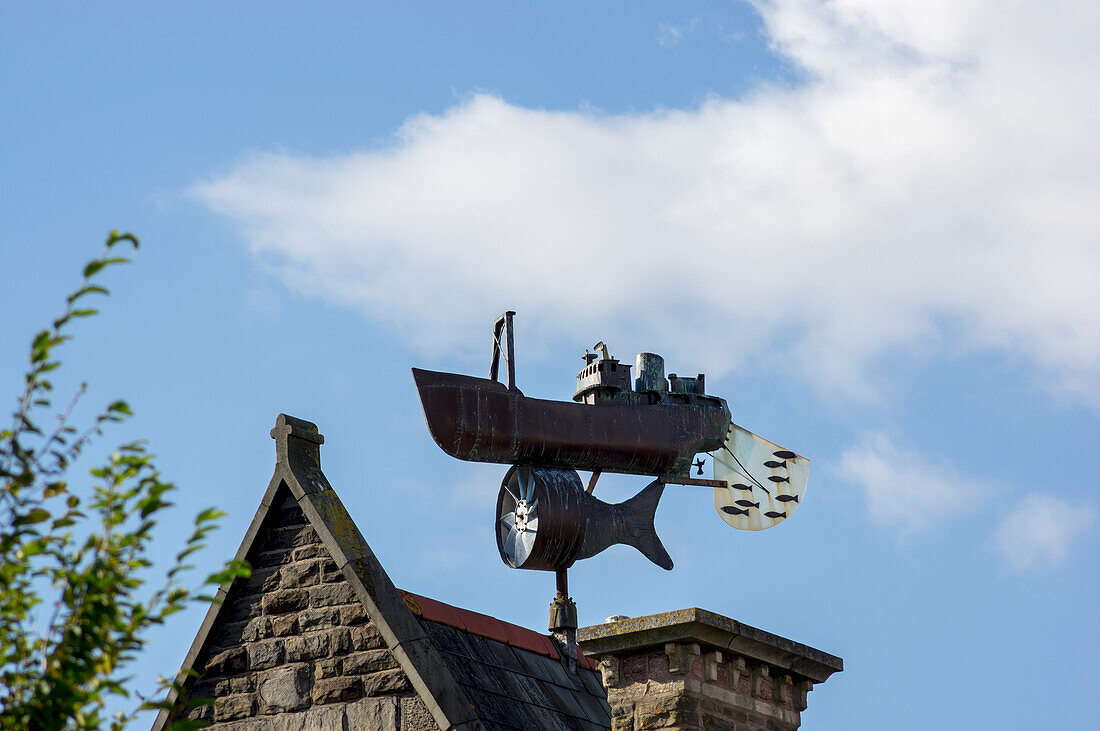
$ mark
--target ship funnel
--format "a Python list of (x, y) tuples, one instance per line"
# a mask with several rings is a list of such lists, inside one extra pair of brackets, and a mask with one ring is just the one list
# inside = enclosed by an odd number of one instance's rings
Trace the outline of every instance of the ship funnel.
[(649, 391), (668, 392), (668, 383), (665, 378), (664, 361), (662, 356), (652, 353), (643, 352), (636, 355), (635, 371), (637, 375), (635, 381), (635, 391), (640, 392)]

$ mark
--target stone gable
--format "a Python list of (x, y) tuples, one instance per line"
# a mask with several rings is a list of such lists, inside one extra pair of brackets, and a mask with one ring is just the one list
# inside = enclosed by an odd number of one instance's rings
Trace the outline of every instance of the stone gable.
[(345, 578), (287, 488), (280, 488), (247, 556), (253, 575), (233, 584), (193, 668), (201, 673), (190, 688), (190, 698), (211, 698), (214, 704), (194, 706), (183, 711), (183, 717), (214, 722), (211, 728), (225, 731), (348, 728), (385, 729), (434, 729), (438, 727)]

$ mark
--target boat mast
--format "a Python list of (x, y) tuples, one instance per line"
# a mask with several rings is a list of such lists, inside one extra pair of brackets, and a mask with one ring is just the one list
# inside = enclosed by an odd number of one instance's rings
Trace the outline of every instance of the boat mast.
[(513, 332), (513, 318), (516, 313), (512, 311), (507, 311), (498, 318), (494, 325), (491, 362), (490, 369), (490, 380), (499, 381), (498, 374), (501, 356), (503, 356), (507, 364), (507, 388), (511, 390), (515, 389), (514, 337)]

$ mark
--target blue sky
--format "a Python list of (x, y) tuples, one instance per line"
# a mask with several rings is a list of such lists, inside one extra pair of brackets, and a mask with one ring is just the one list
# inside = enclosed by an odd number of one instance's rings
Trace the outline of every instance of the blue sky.
[[(266, 433), (280, 411), (320, 424), (325, 471), (398, 586), (540, 629), (554, 588), (549, 574), (508, 570), (498, 559), (489, 523), (503, 467), (462, 464), (443, 455), (427, 435), (408, 369), (418, 366), (476, 374), (486, 371), (490, 323), (504, 308), (516, 309), (518, 382), (527, 395), (568, 399), (583, 349), (602, 339), (623, 359), (642, 349), (663, 353), (672, 372), (707, 372), (709, 389), (728, 399), (737, 422), (814, 460), (805, 504), (791, 520), (760, 534), (734, 532), (718, 519), (704, 490), (667, 491), (657, 526), (677, 566), (668, 574), (618, 546), (570, 572), (582, 623), (698, 605), (845, 657), (846, 670), (811, 695), (806, 729), (1094, 728), (1100, 720), (1090, 699), (1100, 653), (1096, 484), (1100, 402), (1100, 149), (1096, 141), (1100, 22), (1092, 5), (778, 1), (773, 3), (380, 5), (196, 4), (10, 5), (0, 9), (4, 251), (1, 373), (14, 395), (32, 332), (53, 315), (110, 228), (134, 230), (144, 242), (133, 267), (110, 274), (113, 296), (66, 350), (67, 382), (91, 381), (84, 411), (123, 395), (138, 413), (114, 438), (148, 437), (166, 473), (181, 485), (177, 524), (162, 526), (165, 557), (184, 535), (188, 514), (214, 503), (230, 514), (203, 560), (210, 569), (234, 551), (269, 479), (274, 448)], [(145, 678), (178, 665), (201, 618), (193, 612), (156, 635), (137, 669)], [(645, 485), (641, 477), (601, 481), (604, 500), (623, 500)]]

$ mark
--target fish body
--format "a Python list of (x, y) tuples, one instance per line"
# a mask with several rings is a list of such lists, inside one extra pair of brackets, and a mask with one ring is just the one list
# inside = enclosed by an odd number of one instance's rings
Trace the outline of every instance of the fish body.
[(769, 511), (763, 514), (769, 518), (775, 519), (776, 518), (785, 518), (787, 514), (785, 512)]
[(778, 457), (785, 460), (788, 459), (794, 459), (798, 457), (798, 455), (788, 450), (778, 450), (773, 452), (773, 456)]
[(767, 477), (771, 481), (777, 483), (790, 482), (789, 477), (783, 476), (771, 475)]
[(746, 508), (754, 507), (755, 508), (759, 508), (760, 504), (759, 502), (753, 502), (748, 500), (740, 499), (735, 501), (735, 504), (739, 505)]
[(785, 468), (787, 465), (786, 461), (769, 460), (763, 463), (767, 467), (772, 469), (781, 468)]
[(776, 499), (783, 502), (799, 502), (799, 497), (796, 495), (789, 495), (784, 494), (780, 495), (776, 495)]
[(649, 560), (668, 571), (674, 565), (654, 529), (654, 516), (665, 485), (657, 479), (631, 499), (617, 504), (606, 503), (587, 493), (576, 471), (558, 466), (534, 465), (516, 465), (506, 474), (498, 498), (498, 547), (502, 559), (509, 567), (540, 570), (556, 570), (596, 555), (612, 545), (623, 544), (633, 546)]
[(735, 508), (731, 506), (724, 506), (720, 509), (724, 512), (731, 515), (749, 515), (749, 509), (743, 509)]

